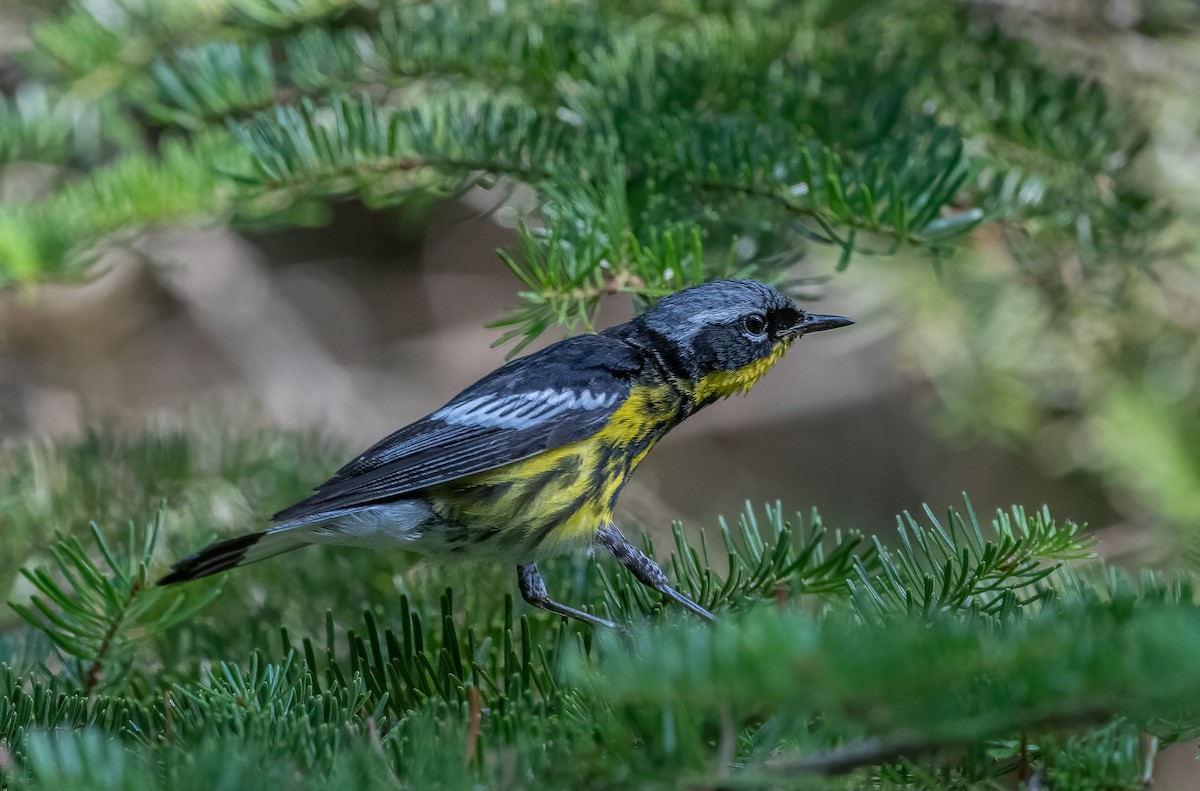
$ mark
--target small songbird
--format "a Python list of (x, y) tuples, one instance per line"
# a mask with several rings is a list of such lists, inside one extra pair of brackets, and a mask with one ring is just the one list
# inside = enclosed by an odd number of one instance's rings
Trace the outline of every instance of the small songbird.
[(804, 334), (851, 325), (850, 318), (810, 314), (772, 286), (749, 280), (721, 280), (693, 287), (663, 298), (653, 308), (630, 321), (595, 334), (572, 337), (505, 364), (459, 394), (442, 408), (383, 439), (338, 471), (308, 498), (274, 515), (271, 529), (219, 541), (176, 563), (160, 586), (195, 579), (318, 543), (380, 548), (401, 547), (434, 557), (502, 560), (516, 564), (521, 595), (532, 605), (595, 625), (614, 627), (613, 623), (552, 600), (536, 564), (539, 559), (591, 543), (607, 548), (641, 582), (706, 619), (712, 614), (673, 588), (658, 565), (628, 541), (613, 522), (613, 506), (630, 475), (654, 444), (682, 420), (717, 400), (749, 389)]

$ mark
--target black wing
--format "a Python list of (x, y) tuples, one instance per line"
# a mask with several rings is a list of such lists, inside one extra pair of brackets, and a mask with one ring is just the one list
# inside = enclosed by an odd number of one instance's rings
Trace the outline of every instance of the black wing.
[(584, 335), (562, 341), (534, 354), (514, 360), (462, 392), (441, 409), (385, 438), (334, 474), (311, 497), (274, 515), (276, 521), (295, 520), (331, 511), (386, 502), (421, 489), (499, 467), (587, 437), (598, 431), (629, 395), (633, 375), (642, 367), (639, 351), (623, 342), (604, 336)]

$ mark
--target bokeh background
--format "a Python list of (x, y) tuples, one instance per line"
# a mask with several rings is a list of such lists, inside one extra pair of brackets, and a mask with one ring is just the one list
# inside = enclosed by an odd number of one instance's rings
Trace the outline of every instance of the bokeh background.
[[(828, 525), (891, 538), (896, 513), (957, 505), (966, 491), (977, 511), (1047, 504), (1057, 517), (1086, 523), (1101, 536), (1100, 553), (1124, 566), (1166, 569), (1196, 563), (1200, 521), (1200, 254), (1194, 246), (1200, 191), (1200, 20), (1190, 2), (984, 2), (1006, 35), (1034, 44), (1050, 61), (1105, 86), (1146, 141), (1121, 179), (1164, 208), (1170, 219), (1145, 233), (1154, 252), (1105, 248), (1112, 240), (1096, 234), (1091, 252), (1078, 244), (1086, 229), (1030, 266), (1020, 233), (987, 225), (934, 266), (922, 253), (859, 257), (835, 276), (839, 251), (813, 243), (789, 272), (819, 309), (856, 318), (854, 328), (807, 338), (748, 396), (714, 406), (679, 428), (652, 453), (624, 494), (619, 511), (625, 525), (665, 537), (672, 520), (706, 528), (754, 503), (781, 501), (787, 510), (819, 509)], [(131, 431), (214, 422), (248, 434), (269, 425), (315, 437), (324, 455), (300, 476), (315, 485), (334, 463), (433, 409), (506, 359), (497, 330), (486, 328), (516, 304), (519, 284), (495, 253), (518, 245), (516, 217), (522, 195), (502, 186), (478, 187), (414, 216), (401, 209), (372, 209), (353, 198), (338, 202), (320, 227), (238, 231), (210, 223), (147, 230), (106, 251), (80, 276), (61, 283), (15, 284), (0, 294), (0, 431), (13, 448), (34, 441), (75, 441), (97, 426)], [(9, 206), (35, 198), (50, 177), (40, 165), (0, 169), (0, 201)], [(0, 11), (0, 59), (25, 47), (33, 12), (18, 5)], [(1190, 744), (1164, 756), (1158, 788), (1193, 788)], [(617, 294), (602, 304), (601, 325), (632, 316), (633, 301)], [(272, 508), (245, 502), (229, 519), (250, 528)], [(26, 75), (10, 63), (0, 70), (0, 88), (11, 93)], [(38, 554), (9, 546), (6, 567)], [(1098, 173), (1097, 190), (1117, 189)]]
[[(145, 237), (143, 252), (163, 266), (153, 269), (114, 253), (93, 282), (10, 295), (4, 381), (6, 428), (13, 435), (74, 435), (100, 420), (139, 424), (206, 412), (320, 434), (355, 453), (396, 428), (425, 415), (506, 359), (507, 347), (492, 348), (498, 333), (485, 327), (512, 307), (518, 283), (498, 262), (495, 250), (515, 244), (513, 232), (482, 212), (494, 198), (482, 190), (440, 210), (417, 235), (397, 235), (387, 216), (372, 216), (356, 205), (341, 206), (331, 228), (248, 237), (217, 230), (170, 231)], [(960, 503), (964, 490), (984, 513), (1009, 505), (1013, 490), (1068, 517), (1101, 527), (1117, 520), (1112, 506), (1093, 484), (1052, 476), (1019, 453), (998, 444), (940, 436), (933, 426), (918, 364), (904, 343), (906, 314), (917, 311), (903, 290), (935, 277), (925, 261), (913, 260), (914, 284), (868, 266), (854, 267), (822, 290), (820, 309), (855, 317), (855, 329), (808, 338), (749, 394), (715, 406), (673, 432), (646, 461), (620, 502), (628, 523), (664, 531), (673, 519), (711, 525), (717, 514), (736, 514), (745, 504), (782, 500), (792, 508), (818, 507), (832, 524), (886, 531), (901, 510)], [(617, 296), (604, 306), (601, 324), (619, 323), (633, 315), (630, 300)], [(798, 272), (826, 273), (833, 264), (817, 254)], [(537, 345), (560, 336), (552, 330)]]

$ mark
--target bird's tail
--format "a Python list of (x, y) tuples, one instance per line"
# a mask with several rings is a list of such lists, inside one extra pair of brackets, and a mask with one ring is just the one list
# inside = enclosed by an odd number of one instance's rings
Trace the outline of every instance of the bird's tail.
[(196, 579), (265, 559), (302, 547), (309, 543), (293, 531), (276, 529), (262, 532), (247, 534), (216, 542), (194, 554), (184, 558), (173, 565), (170, 572), (158, 581), (157, 585), (163, 586)]

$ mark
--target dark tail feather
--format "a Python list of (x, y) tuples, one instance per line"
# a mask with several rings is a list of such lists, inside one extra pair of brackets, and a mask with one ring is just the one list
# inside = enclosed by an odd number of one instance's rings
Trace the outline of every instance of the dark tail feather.
[(288, 531), (266, 531), (248, 534), (216, 542), (194, 554), (182, 559), (173, 565), (170, 572), (158, 581), (156, 585), (163, 586), (193, 580), (268, 558), (303, 546), (306, 542), (296, 540), (296, 536), (287, 536)]

